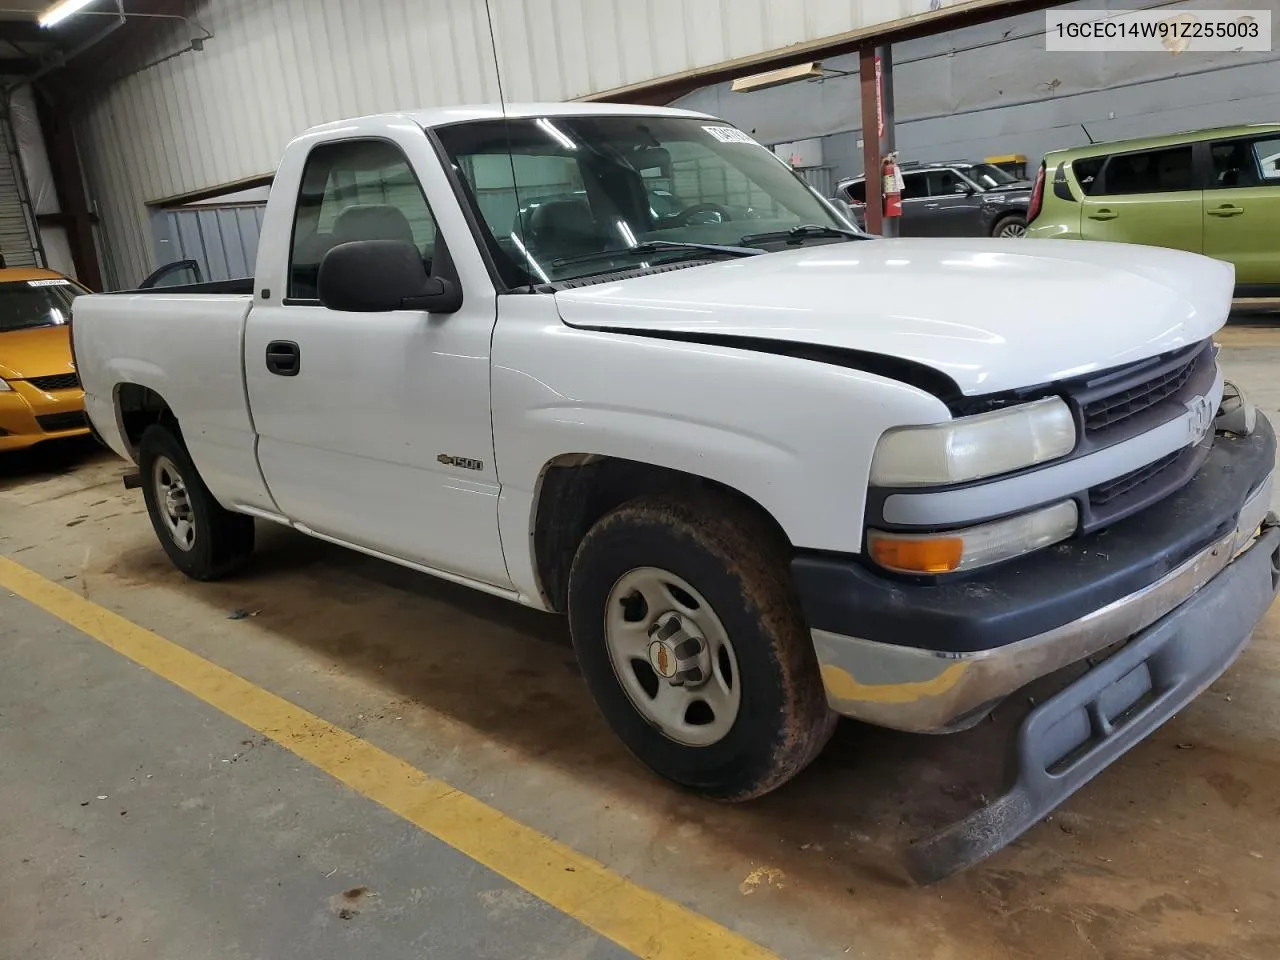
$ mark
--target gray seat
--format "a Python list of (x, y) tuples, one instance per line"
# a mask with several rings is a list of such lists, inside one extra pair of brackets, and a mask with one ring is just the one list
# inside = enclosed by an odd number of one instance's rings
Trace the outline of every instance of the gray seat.
[(409, 221), (397, 207), (383, 204), (350, 205), (338, 214), (330, 234), (314, 233), (296, 238), (294, 246), (292, 280), (290, 296), (302, 299), (315, 299), (319, 265), (331, 248), (341, 243), (367, 240), (397, 240), (414, 244), (415, 240)]
[(341, 211), (335, 221), (331, 236), (333, 246), (343, 243), (367, 240), (394, 240), (415, 244), (415, 239), (409, 221), (398, 208), (384, 204), (364, 204), (350, 206)]
[(528, 219), (528, 243), (531, 248), (551, 258), (569, 257), (602, 250), (607, 244), (586, 200), (560, 200), (541, 204), (530, 213)]

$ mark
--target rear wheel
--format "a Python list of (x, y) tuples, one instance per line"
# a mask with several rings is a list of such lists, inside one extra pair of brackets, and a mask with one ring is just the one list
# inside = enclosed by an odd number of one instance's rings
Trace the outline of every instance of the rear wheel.
[(834, 730), (835, 718), (827, 706), (814, 651), (787, 569), (787, 552), (774, 531), (749, 510), (726, 498), (710, 498), (697, 504), (665, 499), (638, 499), (610, 513), (592, 528), (579, 548), (570, 574), (569, 611), (574, 646), (593, 697), (617, 735), (642, 762), (664, 777), (715, 799), (744, 800), (766, 793), (792, 778), (817, 756)]
[(154, 425), (146, 429), (140, 441), (138, 459), (144, 496), (153, 527), (166, 553), (179, 570), (196, 580), (214, 580), (225, 576), (244, 563), (252, 553), (254, 544), (254, 520), (250, 517), (225, 510), (213, 497), (201, 479), (180, 438), (168, 426)]
[(995, 225), (992, 232), (992, 237), (1003, 238), (1022, 238), (1027, 236), (1027, 222), (1025, 218), (1019, 215), (1011, 215), (1001, 218)]

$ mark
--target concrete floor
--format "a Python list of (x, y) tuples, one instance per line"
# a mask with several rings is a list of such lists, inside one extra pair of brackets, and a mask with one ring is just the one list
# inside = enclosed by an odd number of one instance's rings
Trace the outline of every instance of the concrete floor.
[(408, 958), (619, 958), (629, 955), (384, 809), (339, 785), (275, 744), (47, 615), (4, 607), (5, 667), (0, 752), (7, 760), (0, 796), (7, 826), (0, 838), (0, 954), (7, 958), (148, 957), (200, 959), (349, 957)]
[[(513, 817), (787, 957), (894, 960), (1276, 958), (1280, 951), (1280, 607), (1273, 608), (1239, 663), (1200, 699), (1005, 852), (935, 889), (909, 888), (894, 855), (900, 843), (963, 812), (995, 784), (1012, 708), (967, 734), (918, 739), (845, 723), (820, 761), (789, 787), (750, 805), (727, 807), (693, 800), (651, 777), (624, 752), (597, 716), (575, 671), (564, 622), (274, 528), (262, 530), (255, 568), (240, 579), (210, 586), (188, 582), (171, 568), (151, 533), (138, 493), (120, 488), (121, 464), (84, 445), (0, 461), (0, 553), (465, 790)], [(627, 955), (615, 946), (211, 708), (17, 598), (0, 593), (0, 754), (8, 760), (0, 786), (0, 958), (479, 957), (607, 957)], [(1224, 362), (1267, 412), (1280, 420), (1280, 330), (1260, 318), (1226, 331)]]

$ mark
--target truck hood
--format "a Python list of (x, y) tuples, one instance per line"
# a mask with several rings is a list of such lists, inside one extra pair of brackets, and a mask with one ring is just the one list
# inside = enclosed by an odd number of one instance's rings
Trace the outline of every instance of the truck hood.
[(22, 379), (68, 373), (73, 371), (67, 325), (56, 325), (0, 332), (0, 379)]
[(1141, 360), (1207, 338), (1226, 321), (1235, 275), (1232, 266), (1198, 255), (1152, 247), (1086, 241), (957, 239), (879, 239), (819, 245), (557, 291), (560, 316), (569, 326), (724, 343), (790, 342), (914, 361), (946, 375), (968, 396), (1033, 386)]

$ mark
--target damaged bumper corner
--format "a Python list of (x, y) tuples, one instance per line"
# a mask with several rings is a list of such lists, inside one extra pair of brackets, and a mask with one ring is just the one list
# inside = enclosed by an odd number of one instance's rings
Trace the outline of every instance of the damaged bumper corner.
[(1265, 519), (1260, 533), (1222, 572), (1184, 603), (1132, 639), (1126, 646), (1035, 709), (1024, 719), (1014, 743), (1012, 785), (997, 799), (940, 832), (907, 847), (905, 861), (912, 879), (921, 885), (937, 881), (979, 861), (1010, 843), (1202, 692), (1234, 662), (1280, 589), (1280, 528), (1273, 513)]

